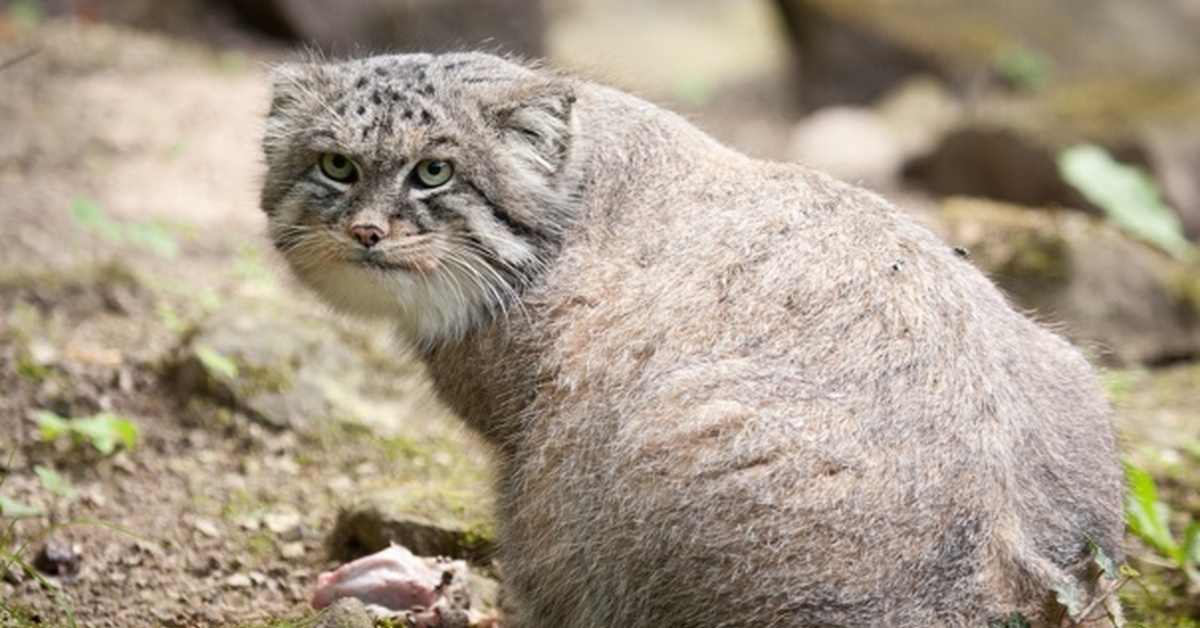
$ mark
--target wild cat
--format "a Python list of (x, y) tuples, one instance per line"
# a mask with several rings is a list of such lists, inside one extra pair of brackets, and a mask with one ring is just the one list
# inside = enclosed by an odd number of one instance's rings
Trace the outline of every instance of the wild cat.
[(485, 54), (402, 55), (278, 67), (263, 146), (269, 169), (262, 194), (270, 236), (300, 280), (340, 311), (388, 320), (425, 360), (439, 396), (492, 444), (499, 460), (500, 557), (518, 608), (505, 625), (523, 628), (893, 626), (980, 626), (1017, 610), (1038, 627), (1119, 620), (1116, 602), (1097, 604), (1090, 616), (1071, 618), (1055, 599), (1054, 586), (1076, 587), (1087, 600), (1100, 590), (1090, 562), (1092, 546), (1119, 560), (1122, 555), (1122, 481), (1109, 409), (1091, 367), (1070, 344), (1020, 315), (970, 262), (880, 197), (794, 164), (760, 162), (721, 145), (677, 116), (617, 90)]

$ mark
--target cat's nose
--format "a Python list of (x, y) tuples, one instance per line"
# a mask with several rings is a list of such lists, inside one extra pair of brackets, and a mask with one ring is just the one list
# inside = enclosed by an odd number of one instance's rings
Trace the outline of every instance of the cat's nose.
[(349, 230), (350, 235), (363, 246), (369, 248), (374, 246), (384, 239), (387, 235), (385, 229), (379, 225), (368, 223), (358, 223), (351, 226)]

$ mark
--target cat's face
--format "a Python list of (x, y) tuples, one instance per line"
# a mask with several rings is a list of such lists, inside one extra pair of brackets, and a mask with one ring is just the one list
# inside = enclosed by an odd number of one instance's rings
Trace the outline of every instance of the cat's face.
[(571, 88), (563, 81), (487, 55), (400, 55), (340, 63), (284, 66), (278, 69), (263, 145), (268, 167), (261, 203), (269, 218), (269, 235), (302, 282), (336, 308), (350, 313), (392, 319), (413, 342), (428, 346), (459, 335), (508, 306), (558, 244), (570, 215), (561, 171), (570, 152)]

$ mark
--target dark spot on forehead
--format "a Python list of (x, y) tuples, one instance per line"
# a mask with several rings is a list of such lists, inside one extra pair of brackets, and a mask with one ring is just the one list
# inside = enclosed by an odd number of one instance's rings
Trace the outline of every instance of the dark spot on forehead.
[(356, 113), (360, 116), (364, 115), (366, 113), (366, 109), (365, 105), (360, 104), (356, 110)]
[(380, 66), (374, 67), (374, 73), (379, 76), (387, 76), (388, 72), (387, 68)]
[(408, 120), (413, 119), (414, 115), (413, 110), (409, 109), (404, 109), (401, 115), (403, 119)]
[(435, 92), (434, 86), (430, 83), (426, 83), (420, 87), (418, 91), (422, 94), (426, 96), (433, 96)]
[(380, 92), (377, 90), (372, 93), (371, 98), (371, 102), (375, 105), (381, 105), (383, 100)]
[(357, 80), (355, 84), (355, 88), (360, 89), (365, 88), (368, 84), (368, 79), (366, 76), (362, 76)]
[(335, 109), (336, 115), (343, 116), (346, 112), (346, 105), (344, 102), (338, 104)]
[(421, 123), (425, 125), (429, 125), (433, 123), (435, 119), (433, 115), (427, 110), (421, 110)]

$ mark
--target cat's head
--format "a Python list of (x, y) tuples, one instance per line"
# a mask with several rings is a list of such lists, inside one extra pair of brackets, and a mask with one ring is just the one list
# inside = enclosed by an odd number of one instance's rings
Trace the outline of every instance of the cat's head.
[(283, 65), (275, 70), (273, 97), (263, 142), (268, 171), (262, 193), (262, 206), (269, 218), (269, 235), (301, 281), (337, 309), (353, 314), (391, 319), (412, 342), (428, 347), (462, 335), (489, 317), (506, 310), (558, 246), (573, 215), (567, 172), (571, 162), (573, 89), (570, 81), (482, 53), (440, 55), (392, 55), (345, 62)]

